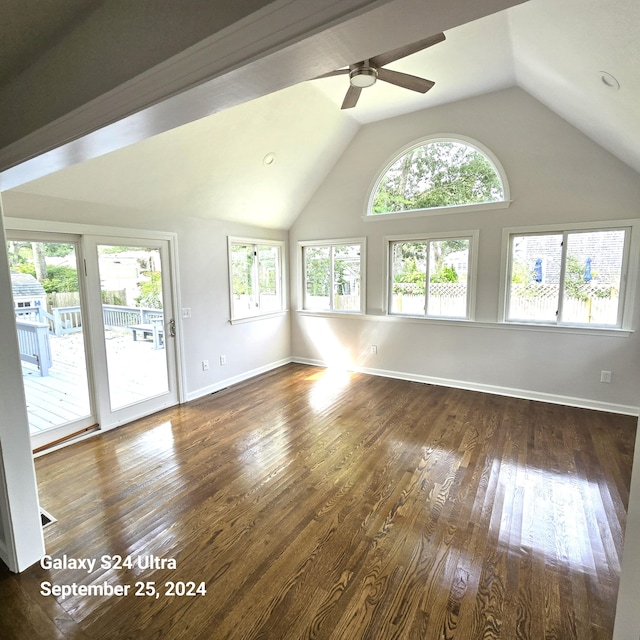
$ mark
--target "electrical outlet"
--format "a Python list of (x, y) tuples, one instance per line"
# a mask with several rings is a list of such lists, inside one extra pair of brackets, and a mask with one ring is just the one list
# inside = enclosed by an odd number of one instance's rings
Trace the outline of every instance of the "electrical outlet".
[(601, 375), (600, 380), (601, 383), (611, 383), (612, 376), (611, 371), (601, 371)]
[(207, 360), (203, 360), (201, 363), (202, 367), (202, 371), (206, 371), (209, 370), (209, 361)]
[(222, 366), (226, 365), (226, 355), (221, 355), (219, 361), (220, 359), (220, 365)]
[(191, 318), (191, 308), (183, 308), (182, 311), (182, 318), (187, 319)]
[(377, 354), (378, 350), (378, 349), (377, 345), (371, 345), (370, 348), (370, 353), (373, 354)]

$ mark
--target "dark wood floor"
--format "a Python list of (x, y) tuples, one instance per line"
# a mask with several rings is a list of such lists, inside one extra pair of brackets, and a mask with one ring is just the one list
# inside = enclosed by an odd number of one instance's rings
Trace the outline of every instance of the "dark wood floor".
[[(106, 639), (361, 639), (606, 639), (612, 634), (636, 423), (634, 418), (356, 374), (340, 374), (301, 365), (289, 365), (244, 384), (39, 458), (36, 466), (42, 506), (59, 520), (45, 530), (47, 550), (55, 559), (96, 559), (95, 569), (43, 569), (39, 565), (16, 577), (0, 572), (0, 637), (4, 639), (73, 638)], [(42, 582), (60, 585), (132, 585), (128, 596), (72, 595), (64, 599), (41, 595)], [(119, 555), (147, 565), (153, 557), (175, 560), (176, 567), (100, 568), (101, 557)], [(166, 582), (205, 584), (206, 595), (165, 596)], [(134, 596), (136, 582), (154, 583), (159, 595)]]

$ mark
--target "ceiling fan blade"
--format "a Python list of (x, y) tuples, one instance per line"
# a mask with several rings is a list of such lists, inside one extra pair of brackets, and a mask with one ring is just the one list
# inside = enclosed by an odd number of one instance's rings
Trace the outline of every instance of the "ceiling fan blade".
[(427, 48), (443, 41), (446, 39), (444, 33), (439, 33), (429, 37), (391, 51), (386, 53), (381, 54), (370, 59), (370, 63), (374, 66), (379, 69), (380, 67)]
[(342, 104), (341, 109), (347, 109), (355, 107), (360, 96), (362, 90), (361, 88), (350, 85)]
[(390, 70), (388, 69), (378, 69), (378, 79), (395, 85), (421, 93), (425, 93), (435, 85), (435, 82), (408, 74)]
[(340, 69), (329, 72), (316, 77), (316, 78), (313, 79), (318, 79), (331, 77), (340, 75), (349, 74), (350, 70), (349, 68), (342, 68), (344, 69)]

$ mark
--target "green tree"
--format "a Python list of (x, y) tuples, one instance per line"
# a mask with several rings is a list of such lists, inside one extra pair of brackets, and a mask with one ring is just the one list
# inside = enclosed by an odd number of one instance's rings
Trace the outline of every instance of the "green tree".
[(513, 263), (511, 277), (512, 284), (528, 285), (534, 281), (534, 271), (533, 266), (523, 261), (517, 261)]
[(35, 276), (39, 282), (43, 282), (47, 279), (48, 275), (44, 246), (42, 243), (33, 242), (32, 245), (33, 262), (35, 271)]
[(232, 244), (232, 279), (233, 293), (236, 295), (250, 295), (253, 289), (252, 285), (253, 271), (253, 247), (249, 245)]
[(461, 143), (449, 142), (434, 142), (414, 149), (394, 163), (384, 176), (375, 195), (372, 210), (373, 214), (466, 204), (496, 201), (503, 198), (503, 190), (499, 177), (494, 168), (484, 155), (472, 148)]
[(307, 294), (311, 296), (321, 296), (325, 297), (330, 296), (331, 288), (330, 273), (331, 275), (330, 262), (330, 247), (305, 247), (305, 268), (306, 286)]
[(565, 294), (569, 297), (580, 300), (585, 301), (590, 297), (590, 285), (585, 282), (586, 265), (582, 264), (577, 257), (568, 254), (565, 271), (564, 288)]
[(445, 260), (451, 253), (468, 250), (469, 242), (465, 239), (452, 239), (452, 240), (425, 242), (403, 242), (395, 245), (393, 254), (394, 270), (394, 282), (401, 286), (395, 286), (394, 291), (417, 295), (425, 294), (426, 280), (426, 255), (427, 247), (430, 247), (430, 282), (459, 282), (459, 276), (454, 267), (445, 265)]
[(70, 254), (74, 252), (74, 245), (66, 243), (44, 243), (44, 252), (45, 256), (50, 257), (65, 257)]
[[(31, 243), (11, 240), (7, 242), (7, 249), (10, 267), (13, 268), (31, 261), (32, 255)], [(35, 270), (33, 274), (35, 276)]]
[[(79, 291), (77, 273), (75, 269), (64, 266), (49, 266), (47, 269), (47, 277), (41, 283), (46, 293), (73, 292)], [(17, 265), (12, 270), (22, 273), (26, 273), (36, 277), (36, 271), (34, 265), (30, 262)]]
[(139, 283), (140, 295), (134, 299), (138, 306), (153, 309), (163, 309), (162, 296), (162, 287), (161, 272), (157, 271), (147, 271), (143, 273), (148, 279)]
[(430, 282), (435, 283), (457, 283), (459, 280), (458, 274), (453, 266), (444, 266), (439, 270), (435, 273), (430, 276)]

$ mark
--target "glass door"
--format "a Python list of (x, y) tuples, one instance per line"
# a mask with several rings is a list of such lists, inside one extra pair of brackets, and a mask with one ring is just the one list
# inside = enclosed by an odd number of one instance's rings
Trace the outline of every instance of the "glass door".
[(11, 267), (11, 279), (13, 299), (32, 445), (36, 449), (53, 444), (93, 428), (98, 428), (91, 387), (87, 353), (86, 317), (83, 290), (83, 279), (79, 277), (79, 236), (7, 232), (7, 250)]
[(172, 286), (169, 267), (169, 247), (167, 241), (151, 240), (136, 240), (134, 245), (130, 238), (84, 237), (87, 253), (91, 258), (87, 265), (89, 280), (95, 279), (98, 285), (92, 293), (90, 302), (93, 324), (96, 328), (92, 344), (97, 364), (95, 372), (97, 382), (102, 391), (97, 398), (102, 427), (114, 426), (178, 403)]

